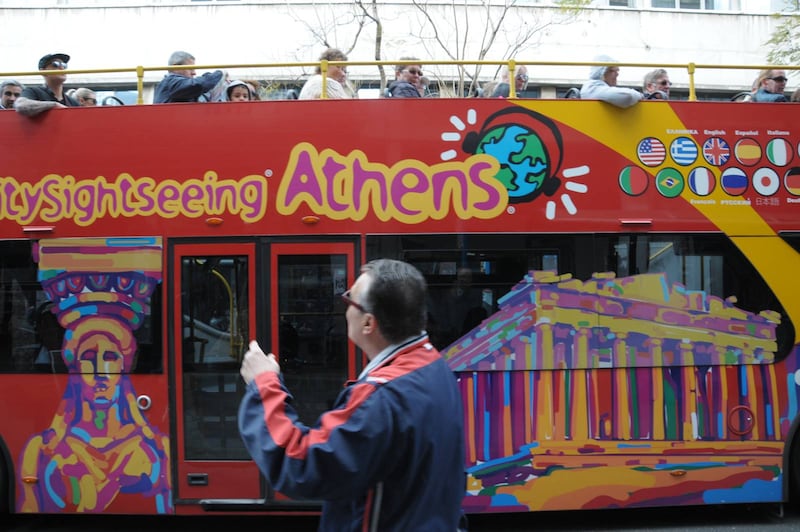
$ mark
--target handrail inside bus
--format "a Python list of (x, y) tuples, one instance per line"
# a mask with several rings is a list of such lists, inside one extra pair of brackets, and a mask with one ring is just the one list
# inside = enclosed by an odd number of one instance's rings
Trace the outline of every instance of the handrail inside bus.
[[(326, 74), (330, 66), (373, 66), (380, 67), (389, 66), (394, 67), (399, 60), (363, 61), (334, 61), (322, 60), (310, 62), (245, 63), (194, 65), (146, 66), (123, 67), (92, 69), (76, 69), (41, 71), (0, 72), (0, 78), (11, 78), (62, 74), (66, 72), (70, 74), (99, 74), (134, 73), (137, 81), (137, 104), (143, 104), (144, 78), (146, 72), (195, 69), (202, 70), (259, 69), (292, 68), (319, 68), (322, 74), (322, 91), (321, 98), (327, 98)], [(698, 70), (765, 70), (769, 69), (792, 70), (800, 70), (800, 65), (777, 65), (719, 64), (627, 62), (616, 62), (612, 63), (591, 61), (581, 62), (559, 61), (526, 61), (513, 59), (503, 60), (420, 60), (422, 64), (433, 66), (455, 66), (461, 68), (467, 66), (506, 66), (509, 72), (514, 72), (517, 66), (533, 67), (538, 66), (588, 67), (597, 66), (606, 66), (660, 68), (686, 71), (688, 75), (689, 101), (696, 101), (696, 74)], [(514, 83), (509, 83), (509, 98), (516, 98), (516, 88)]]

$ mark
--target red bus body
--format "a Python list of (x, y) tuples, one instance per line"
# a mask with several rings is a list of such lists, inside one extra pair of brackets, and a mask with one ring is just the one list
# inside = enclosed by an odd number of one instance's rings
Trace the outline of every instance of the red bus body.
[[(197, 513), (207, 511), (318, 512), (317, 501), (293, 501), (272, 490), (235, 441), (239, 358), (252, 337), (280, 355), (299, 399), (324, 388), (305, 408), (310, 424), (342, 382), (357, 375), (365, 362), (343, 333), (343, 311), (336, 302), (366, 260), (388, 255), (418, 264), (431, 286), (431, 338), (451, 364), (464, 394), (468, 482), (464, 509), (470, 513), (782, 501), (788, 497), (800, 397), (800, 352), (795, 330), (800, 322), (800, 153), (799, 108), (792, 105), (646, 101), (625, 111), (596, 101), (470, 99), (213, 103), (53, 110), (33, 119), (0, 112), (0, 226), (4, 351), (0, 359), (0, 510), (15, 512)], [(45, 345), (40, 320), (55, 316), (61, 328), (61, 345)], [(468, 328), (461, 304), (457, 298), (472, 294), (478, 301)], [(473, 285), (458, 285), (461, 271)]]

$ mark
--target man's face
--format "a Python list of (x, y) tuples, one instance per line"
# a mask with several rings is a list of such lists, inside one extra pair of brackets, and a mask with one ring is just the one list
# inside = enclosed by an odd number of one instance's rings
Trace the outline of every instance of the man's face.
[(608, 67), (605, 72), (603, 79), (609, 86), (617, 86), (617, 80), (619, 73), (619, 67)]
[(13, 109), (15, 100), (21, 95), (22, 90), (19, 86), (7, 85), (3, 90), (2, 95), (0, 95), (0, 102), (5, 109)]
[(648, 85), (647, 91), (651, 93), (655, 91), (660, 91), (664, 92), (668, 96), (669, 96), (671, 85), (672, 85), (670, 81), (668, 76), (663, 76), (658, 78)]
[[(175, 70), (174, 72), (175, 74), (183, 77), (192, 78), (196, 76), (196, 72), (195, 69), (182, 69), (180, 70)], [(195, 65), (196, 63), (194, 59), (188, 59), (181, 65)]]
[(80, 97), (78, 98), (80, 106), (96, 106), (97, 104), (96, 93), (91, 93), (84, 97)]
[(408, 65), (398, 73), (397, 79), (407, 82), (417, 87), (420, 78), (423, 74), (422, 70), (421, 65)]
[(523, 66), (518, 69), (515, 78), (515, 83), (516, 91), (520, 91), (524, 89), (527, 84), (528, 80), (528, 75), (527, 68)]
[[(54, 59), (44, 67), (44, 70), (65, 70), (67, 67), (67, 63), (59, 59)], [(66, 74), (59, 75), (51, 75), (45, 76), (47, 82), (50, 83), (55, 82), (59, 82), (63, 84), (67, 78)]]
[(347, 323), (348, 338), (356, 345), (363, 348), (363, 333), (362, 331), (367, 314), (360, 306), (363, 306), (363, 300), (365, 291), (368, 286), (370, 279), (367, 274), (361, 274), (353, 285), (349, 291), (349, 298), (357, 304), (348, 304), (346, 310), (345, 315)]

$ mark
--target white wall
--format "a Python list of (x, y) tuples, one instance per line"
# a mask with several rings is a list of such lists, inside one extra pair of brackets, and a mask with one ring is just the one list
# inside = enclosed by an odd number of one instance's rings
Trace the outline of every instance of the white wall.
[[(350, 18), (350, 3), (337, 3), (328, 9), (312, 2), (232, 3), (155, 4), (130, 7), (36, 8), (10, 8), (0, 0), (0, 17), (4, 29), (0, 47), (2, 73), (36, 70), (37, 59), (45, 53), (59, 51), (72, 54), (71, 68), (78, 69), (165, 65), (171, 52), (180, 48), (195, 54), (198, 65), (314, 61), (323, 48), (310, 34), (309, 25), (321, 26), (319, 21)], [(763, 45), (777, 22), (771, 16), (652, 10), (639, 11), (619, 8), (589, 8), (571, 24), (551, 26), (516, 57), (522, 61), (589, 61), (598, 53), (606, 53), (623, 62), (648, 63), (653, 65), (699, 63), (763, 65), (766, 51)], [(384, 27), (384, 58), (391, 60), (410, 53), (425, 59), (448, 59), (430, 40), (423, 46), (423, 20), (407, 3), (389, 2), (379, 4)], [(505, 57), (503, 44), (511, 41), (517, 25), (534, 24), (559, 14), (554, 8), (528, 7), (507, 18), (506, 33), (486, 59), (500, 60)], [(700, 70), (696, 79), (700, 87), (734, 89), (749, 87), (757, 70)], [(530, 68), (531, 79), (579, 85), (587, 75), (588, 67), (552, 67), (534, 66)], [(366, 61), (373, 58), (373, 27), (369, 27), (349, 59)], [(330, 26), (328, 39), (345, 49), (352, 38), (352, 26)], [(620, 84), (638, 86), (647, 68), (622, 67)], [(453, 37), (447, 27), (454, 19), (445, 5), (431, 10), (446, 38)], [(85, 80), (136, 80), (132, 73), (89, 77), (73, 74), (70, 79), (74, 84)], [(233, 75), (268, 78), (280, 72), (233, 70)], [(477, 8), (471, 13), (470, 28), (475, 36), (485, 14)], [(685, 69), (670, 67), (671, 79), (679, 85), (688, 82)], [(352, 77), (374, 77), (375, 67), (354, 67), (350, 69)], [(301, 70), (280, 69), (281, 76), (301, 76)], [(145, 77), (151, 82), (160, 79), (164, 73), (152, 72)], [(483, 69), (483, 78), (491, 79), (494, 69)], [(471, 43), (472, 54), (477, 54), (478, 42)]]

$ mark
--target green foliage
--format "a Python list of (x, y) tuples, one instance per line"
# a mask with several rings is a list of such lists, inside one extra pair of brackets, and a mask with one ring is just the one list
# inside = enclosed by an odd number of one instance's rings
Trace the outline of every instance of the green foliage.
[(563, 11), (570, 15), (576, 15), (580, 13), (583, 9), (591, 5), (593, 0), (556, 0), (555, 4)]
[(800, 64), (800, 2), (792, 2), (792, 6), (786, 8), (788, 12), (773, 15), (780, 21), (769, 39), (765, 44), (768, 50), (767, 56), (767, 60), (769, 64), (792, 65)]

